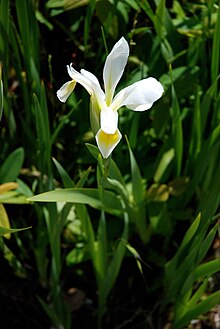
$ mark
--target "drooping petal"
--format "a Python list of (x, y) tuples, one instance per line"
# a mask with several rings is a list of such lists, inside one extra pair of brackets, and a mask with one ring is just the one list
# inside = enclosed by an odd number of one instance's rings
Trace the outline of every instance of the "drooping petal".
[(114, 149), (118, 144), (120, 141), (122, 136), (118, 128), (114, 134), (106, 134), (101, 128), (96, 135), (96, 141), (99, 149), (101, 153), (104, 158), (108, 158)]
[(123, 73), (124, 69), (126, 65), (129, 54), (129, 47), (127, 41), (122, 37), (114, 46), (112, 50), (108, 56), (107, 55), (106, 61), (104, 66), (103, 75), (104, 84), (106, 97), (106, 102), (109, 106), (111, 102), (115, 91), (115, 89)]
[(100, 123), (102, 131), (103, 131), (107, 134), (114, 134), (117, 129), (118, 121), (118, 112), (112, 110), (108, 108), (105, 110), (101, 110), (100, 115)]
[(72, 80), (72, 81), (67, 82), (57, 91), (57, 95), (58, 99), (62, 102), (66, 102), (67, 99), (74, 89), (76, 84), (76, 82)]
[(91, 81), (97, 85), (101, 90), (100, 84), (96, 76), (90, 72), (84, 69), (82, 69), (81, 68), (80, 73), (86, 77)]
[(89, 79), (84, 75), (75, 70), (72, 66), (72, 64), (68, 65), (67, 64), (67, 68), (69, 76), (76, 82), (82, 85), (87, 91), (91, 96), (93, 92), (92, 86), (92, 83), (90, 79)]
[(115, 97), (110, 107), (115, 110), (119, 109), (120, 107), (125, 106), (132, 110), (137, 111), (143, 111), (147, 110), (152, 107), (153, 103), (161, 97), (164, 91), (163, 87), (160, 82), (158, 82), (155, 78), (149, 77), (151, 78), (144, 79), (134, 83), (131, 85), (121, 90)]
[(99, 108), (101, 109), (106, 107), (105, 99), (105, 95), (102, 89), (101, 88), (100, 84), (98, 80), (95, 75), (94, 75), (90, 72), (84, 69), (80, 69), (82, 70), (80, 71), (82, 75), (91, 81), (92, 94), (98, 104)]

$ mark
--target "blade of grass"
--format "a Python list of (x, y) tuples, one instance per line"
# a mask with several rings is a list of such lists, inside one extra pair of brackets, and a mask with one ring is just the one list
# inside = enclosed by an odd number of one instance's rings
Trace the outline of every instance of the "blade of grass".
[(177, 97), (173, 83), (171, 87), (172, 101), (172, 107), (171, 111), (172, 123), (172, 131), (174, 143), (175, 156), (176, 168), (176, 176), (179, 177), (181, 173), (182, 166), (183, 150), (183, 135), (182, 122), (181, 118), (179, 105)]
[(220, 1), (218, 4), (217, 19), (214, 30), (213, 41), (212, 51), (211, 64), (211, 78), (213, 83), (216, 82), (215, 96), (217, 93), (217, 81), (216, 81), (219, 74), (219, 70), (220, 52)]
[(134, 203), (135, 223), (137, 231), (139, 234), (143, 242), (147, 242), (149, 238), (149, 234), (147, 226), (146, 214), (145, 203), (145, 191), (143, 182), (138, 165), (132, 151), (128, 140), (126, 136), (126, 139), (129, 151), (131, 168), (131, 172), (132, 188)]
[(4, 100), (3, 88), (2, 73), (2, 66), (0, 62), (0, 121), (1, 121), (3, 110), (3, 105), (4, 103), (3, 98)]

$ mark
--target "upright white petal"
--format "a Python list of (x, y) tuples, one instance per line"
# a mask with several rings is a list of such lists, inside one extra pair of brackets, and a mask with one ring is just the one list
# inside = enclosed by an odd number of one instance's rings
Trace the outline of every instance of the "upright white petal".
[(58, 99), (62, 102), (66, 102), (67, 99), (74, 89), (76, 84), (76, 82), (72, 80), (72, 81), (67, 82), (57, 91), (57, 95)]
[(109, 108), (108, 108), (104, 110), (101, 110), (100, 115), (100, 121), (101, 129), (107, 134), (114, 134), (117, 129), (118, 121), (118, 112), (116, 111), (114, 111)]
[(118, 144), (120, 141), (122, 136), (118, 128), (114, 134), (107, 134), (100, 129), (96, 135), (96, 141), (99, 149), (101, 153), (104, 158), (108, 158), (114, 149)]
[(132, 110), (137, 111), (144, 111), (149, 109), (153, 104), (157, 100), (161, 97), (164, 91), (163, 87), (160, 82), (158, 82), (155, 78), (151, 78), (144, 79), (137, 82), (121, 90), (115, 97), (110, 107), (115, 110), (119, 109), (120, 107), (125, 106)]
[(122, 37), (114, 46), (112, 50), (108, 56), (107, 56), (103, 72), (103, 76), (106, 98), (106, 102), (109, 106), (111, 102), (115, 91), (115, 89), (119, 81), (120, 80), (127, 62), (129, 54), (129, 47), (127, 41)]

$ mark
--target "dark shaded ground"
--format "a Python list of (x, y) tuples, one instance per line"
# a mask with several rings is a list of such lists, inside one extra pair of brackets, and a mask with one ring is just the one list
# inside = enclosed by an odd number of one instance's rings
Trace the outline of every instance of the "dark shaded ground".
[[(149, 297), (148, 293), (149, 287), (147, 287), (141, 275), (133, 258), (128, 257), (124, 262), (121, 272), (109, 298), (107, 307), (107, 311), (103, 321), (103, 328), (125, 329), (140, 328), (154, 328), (153, 320), (154, 312), (152, 308), (156, 301)], [(0, 329), (13, 329), (17, 328), (30, 329), (49, 329), (51, 325), (44, 311), (37, 300), (37, 296), (46, 298), (45, 290), (41, 287), (37, 286), (37, 280), (30, 281), (28, 278), (23, 279), (15, 276), (5, 260), (0, 257), (0, 323)], [(91, 277), (86, 280), (76, 275), (74, 270), (68, 269), (65, 274), (68, 293), (66, 299), (72, 310), (72, 328), (82, 329), (87, 328), (97, 328), (96, 317), (97, 304), (96, 287), (91, 268)], [(85, 264), (88, 271), (89, 264)], [(158, 317), (154, 319), (158, 322)]]
[[(170, 310), (164, 310), (162, 315), (160, 302), (163, 292), (159, 286), (161, 287), (161, 282), (156, 282), (151, 279), (155, 276), (162, 279), (162, 273), (159, 268), (152, 267), (151, 265), (143, 265), (145, 280), (138, 269), (134, 259), (128, 256), (123, 263), (122, 269), (116, 283), (108, 300), (106, 315), (103, 320), (102, 328), (109, 329), (170, 329), (169, 314)], [(44, 311), (38, 301), (37, 296), (46, 298), (46, 291), (41, 287), (37, 286), (37, 280), (32, 281), (15, 276), (5, 260), (0, 255), (0, 329), (13, 329), (17, 328), (28, 329), (50, 329), (52, 326)], [(66, 300), (72, 310), (72, 328), (82, 329), (89, 328), (97, 328), (97, 306), (95, 282), (92, 273), (92, 268), (90, 278), (86, 280), (76, 274), (75, 270), (67, 269), (65, 274), (67, 279), (66, 282)], [(220, 320), (220, 310), (218, 305), (217, 307), (200, 319), (193, 322), (187, 329), (215, 329), (219, 328)], [(88, 271), (89, 264), (85, 264)], [(151, 286), (146, 282), (151, 282)]]

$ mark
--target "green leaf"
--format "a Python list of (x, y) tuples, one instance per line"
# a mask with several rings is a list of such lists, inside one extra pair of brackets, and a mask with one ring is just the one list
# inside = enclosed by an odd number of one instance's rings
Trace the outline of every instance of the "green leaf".
[(96, 146), (92, 144), (87, 143), (85, 144), (92, 156), (97, 160), (98, 160), (98, 157), (100, 153), (98, 147), (96, 147)]
[(50, 134), (48, 118), (48, 113), (45, 93), (43, 85), (42, 84), (41, 92), (41, 96), (40, 103), (38, 98), (34, 93), (34, 115), (35, 113), (37, 131), (38, 145), (39, 158), (38, 158), (40, 169), (42, 173), (50, 176), (50, 170), (51, 172), (50, 163)]
[(105, 214), (102, 210), (101, 215), (101, 217), (99, 221), (99, 223), (97, 235), (97, 240), (95, 243), (96, 252), (95, 255), (95, 268), (98, 285), (100, 289), (100, 287), (106, 276), (107, 265), (107, 261), (108, 257), (107, 254), (107, 234), (106, 223)]
[(192, 320), (198, 318), (198, 316), (207, 312), (218, 304), (219, 304), (220, 300), (220, 291), (217, 291), (209, 296), (205, 299), (187, 311), (187, 313), (185, 314), (180, 318), (176, 320), (172, 327), (174, 329), (180, 329), (184, 327)]
[(118, 38), (119, 20), (119, 16), (122, 21), (122, 17), (118, 15), (118, 10), (120, 9), (120, 5), (119, 2), (116, 8), (115, 4), (108, 0), (103, 0), (101, 1), (97, 1), (96, 6), (96, 12), (99, 19), (102, 25), (105, 29), (113, 38), (114, 39)]
[(104, 210), (110, 213), (114, 213), (116, 215), (120, 215), (122, 211), (121, 206), (119, 199), (115, 195), (115, 194), (109, 191), (104, 191), (104, 204), (100, 200), (100, 195), (98, 189), (76, 188), (70, 188), (68, 189), (59, 189), (52, 191), (40, 194), (30, 198), (28, 198), (28, 201), (41, 202), (66, 202), (83, 204), (87, 204), (97, 209)]
[(156, 10), (154, 21), (155, 31), (156, 29), (157, 35), (161, 38), (159, 39), (163, 39), (164, 33), (164, 18), (165, 4), (165, 0), (160, 0)]
[(219, 272), (220, 264), (220, 259), (217, 259), (210, 261), (200, 265), (196, 268), (195, 273), (195, 280), (197, 280), (205, 277), (209, 277), (214, 274), (214, 273)]
[(210, 164), (210, 161), (214, 158), (218, 157), (218, 152), (216, 152), (218, 148), (219, 150), (220, 140), (220, 125), (218, 125), (210, 134), (206, 141), (203, 141), (203, 144), (201, 150), (198, 155), (193, 167), (194, 174), (193, 175), (192, 179), (189, 184), (187, 191), (187, 193), (185, 193), (184, 200), (182, 200), (182, 207), (185, 207), (186, 205), (189, 201), (194, 193), (200, 182), (204, 180), (204, 177), (207, 170), (207, 168)]
[(207, 287), (208, 281), (208, 279), (205, 279), (200, 286), (193, 295), (188, 302), (186, 306), (186, 308), (185, 313), (186, 313), (196, 305), (199, 300), (203, 295), (204, 294)]
[[(5, 75), (8, 79), (8, 69), (9, 55), (9, 45), (8, 38), (9, 34), (10, 16), (10, 2), (9, 0), (5, 0), (0, 2), (0, 46), (1, 62), (2, 62), (4, 66)], [(0, 71), (0, 81), (2, 77)], [(0, 118), (1, 120), (1, 116), (0, 114)], [(1, 72), (1, 67), (0, 70)]]
[(217, 15), (217, 19), (214, 30), (213, 43), (212, 49), (211, 68), (211, 74), (212, 82), (216, 82), (216, 93), (217, 91), (217, 77), (219, 74), (219, 70), (220, 52), (220, 8), (218, 8)]
[(0, 203), (9, 204), (28, 204), (27, 197), (28, 196), (20, 194), (17, 190), (15, 191), (10, 191), (0, 194)]
[(87, 260), (88, 258), (88, 251), (85, 247), (85, 245), (76, 245), (73, 250), (72, 250), (67, 254), (66, 259), (67, 266), (71, 266), (82, 263), (82, 262)]
[(0, 182), (3, 183), (8, 182), (12, 182), (16, 179), (19, 174), (20, 171), (23, 164), (24, 158), (24, 149), (22, 148), (18, 148), (9, 155), (6, 159), (2, 165), (0, 169)]
[(131, 171), (132, 189), (134, 202), (135, 212), (135, 224), (138, 232), (142, 240), (146, 243), (149, 238), (149, 234), (147, 226), (146, 218), (145, 201), (145, 191), (143, 182), (138, 165), (131, 149), (127, 137), (126, 138), (126, 139), (128, 146), (130, 158), (131, 167)]
[(58, 125), (56, 127), (51, 136), (51, 141), (50, 139), (51, 146), (55, 143), (58, 136), (60, 132), (69, 121), (69, 119), (72, 115), (74, 111), (78, 108), (79, 104), (83, 101), (81, 100), (79, 100), (76, 104), (75, 102), (72, 108), (68, 113), (69, 114), (64, 115), (61, 117), (59, 119)]
[(202, 133), (201, 114), (200, 101), (199, 88), (196, 89), (195, 102), (193, 114), (193, 120), (191, 136), (189, 150), (189, 160), (193, 162), (194, 162), (197, 156), (201, 149), (202, 139)]
[(124, 227), (123, 231), (122, 236), (115, 250), (114, 251), (113, 257), (110, 262), (108, 266), (102, 287), (100, 292), (101, 296), (100, 295), (102, 305), (104, 306), (104, 304), (115, 282), (120, 270), (121, 266), (125, 253), (126, 247), (124, 241), (126, 241), (128, 238), (129, 222), (127, 213), (125, 211), (124, 216)]
[[(117, 180), (126, 188), (125, 182), (121, 173), (118, 167), (112, 158), (111, 160), (110, 158), (109, 172), (109, 176), (113, 179)], [(86, 146), (95, 159), (98, 161), (98, 158), (100, 153), (98, 148), (94, 145), (87, 143), (86, 142)]]
[(3, 110), (3, 97), (4, 99), (3, 88), (2, 73), (2, 65), (0, 62), (0, 121), (1, 121)]
[(211, 246), (212, 243), (216, 235), (216, 234), (219, 224), (216, 224), (210, 231), (203, 241), (201, 245), (199, 250), (198, 261), (199, 262), (203, 260)]
[(39, 75), (33, 77), (33, 63), (36, 67), (38, 72), (39, 64), (39, 32), (37, 23), (35, 15), (35, 11), (34, 4), (30, 1), (22, 1), (16, 0), (16, 9), (19, 29), (23, 46), (23, 54), (25, 62), (27, 68), (27, 72), (31, 80), (37, 84), (39, 89), (40, 83)]
[(60, 320), (58, 314), (57, 314), (55, 309), (54, 309), (46, 303), (38, 296), (37, 297), (37, 298), (39, 301), (43, 309), (48, 316), (52, 321), (54, 324), (58, 324), (59, 325)]
[(201, 104), (201, 123), (202, 133), (203, 133), (208, 122), (207, 118), (211, 108), (211, 103), (213, 100), (215, 92), (216, 86), (216, 81), (214, 81), (205, 93), (202, 99)]
[[(6, 211), (3, 205), (1, 203), (0, 206), (0, 227), (7, 229), (10, 229), (10, 224), (8, 216)], [(10, 239), (10, 233), (8, 233), (4, 235), (8, 239)]]
[(165, 272), (166, 270), (166, 275), (168, 279), (168, 280), (174, 276), (177, 267), (180, 262), (180, 260), (184, 259), (184, 254), (186, 253), (187, 247), (191, 242), (193, 238), (196, 234), (197, 230), (198, 230), (201, 218), (201, 214), (199, 214), (187, 231), (180, 246), (179, 247), (176, 254), (175, 255), (166, 265)]
[(161, 159), (154, 175), (154, 181), (158, 183), (162, 180), (163, 176), (168, 168), (170, 164), (174, 158), (175, 152), (174, 153), (174, 148), (172, 148), (167, 151), (163, 153)]
[(92, 169), (90, 166), (87, 170), (82, 173), (81, 172), (80, 178), (76, 184), (77, 189), (78, 188), (82, 188), (86, 182), (90, 173), (91, 173)]
[(128, 241), (124, 241), (124, 243), (129, 252), (132, 254), (135, 259), (137, 263), (138, 269), (139, 269), (141, 274), (144, 275), (141, 262), (141, 257), (135, 248), (131, 246), (129, 242)]
[(30, 197), (33, 196), (33, 192), (32, 191), (26, 183), (25, 183), (21, 180), (17, 178), (16, 181), (18, 184), (18, 188), (16, 190), (18, 193), (19, 194), (21, 195)]
[(36, 10), (36, 18), (38, 21), (46, 26), (47, 26), (47, 28), (51, 31), (53, 30), (53, 26), (46, 18), (39, 10)]
[(61, 165), (54, 157), (53, 160), (53, 161), (59, 173), (62, 180), (63, 184), (65, 188), (69, 188), (74, 187), (74, 184), (68, 173), (66, 171)]
[(149, 207), (149, 213), (151, 225), (155, 233), (158, 234), (165, 236), (168, 236), (172, 230), (172, 227), (170, 217), (167, 210), (167, 206), (165, 202), (150, 202)]
[(32, 227), (28, 227), (17, 229), (8, 228), (2, 227), (0, 225), (0, 236), (4, 236), (6, 234), (10, 233), (14, 233), (29, 229)]
[(182, 165), (183, 151), (183, 137), (182, 122), (180, 114), (180, 110), (178, 101), (176, 93), (173, 84), (171, 88), (172, 94), (172, 108), (171, 113), (172, 119), (172, 123), (173, 137), (175, 154), (176, 168), (176, 173), (177, 177), (179, 177), (181, 172)]
[(94, 265), (96, 260), (96, 258), (95, 260), (96, 254), (95, 235), (91, 220), (89, 214), (85, 205), (80, 204), (76, 204), (75, 209), (76, 207), (76, 213), (79, 218), (81, 221), (82, 225), (82, 229), (85, 235), (85, 237), (88, 243), (88, 250), (91, 256)]
[(92, 17), (96, 7), (96, 0), (90, 0), (88, 3), (85, 19), (84, 17), (84, 36), (83, 34), (84, 44), (87, 49), (88, 44), (88, 40), (89, 36), (90, 26), (92, 21)]
[(154, 22), (155, 19), (153, 11), (150, 5), (149, 4), (148, 0), (143, 1), (141, 0), (137, 0), (137, 4), (142, 8), (147, 15), (148, 15), (152, 22)]

